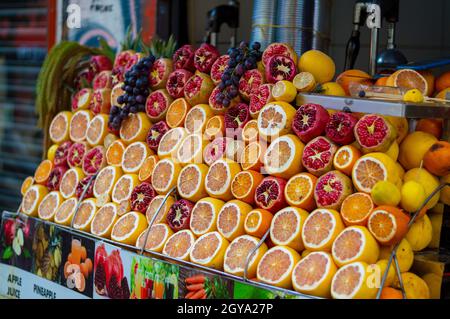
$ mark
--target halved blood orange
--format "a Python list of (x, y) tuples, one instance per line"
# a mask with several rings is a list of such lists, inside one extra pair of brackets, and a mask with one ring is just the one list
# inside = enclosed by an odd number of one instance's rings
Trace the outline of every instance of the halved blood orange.
[(351, 176), (353, 167), (356, 162), (361, 156), (361, 152), (355, 147), (351, 145), (346, 145), (339, 148), (336, 153), (334, 157), (333, 162), (334, 168), (340, 171), (349, 176)]
[(203, 235), (196, 240), (190, 252), (190, 261), (208, 267), (220, 270), (224, 269), (223, 268), (223, 264), (225, 252), (229, 244), (228, 240), (223, 237), (219, 232), (214, 231)]
[(262, 209), (255, 209), (248, 213), (244, 222), (244, 229), (247, 234), (258, 238), (262, 238), (266, 232), (270, 229), (271, 222), (273, 217), (273, 214), (266, 210)]
[(381, 245), (389, 246), (397, 243), (405, 236), (408, 231), (408, 225), (411, 218), (399, 208), (392, 206), (379, 206), (372, 211), (368, 219), (367, 225), (370, 232)]
[(186, 229), (187, 230), (182, 230), (175, 233), (169, 237), (164, 246), (162, 253), (170, 257), (182, 260), (189, 261), (190, 259), (190, 253), (195, 241), (195, 236), (191, 231)]
[(252, 119), (245, 124), (242, 130), (242, 140), (247, 143), (249, 143), (254, 142), (258, 140), (259, 134), (257, 125), (257, 121), (256, 119)]
[(164, 246), (167, 241), (169, 237), (173, 235), (172, 229), (166, 224), (158, 223), (160, 224), (155, 224), (151, 227), (149, 232), (148, 228), (144, 230), (138, 238), (136, 242), (136, 247), (141, 248), (145, 245), (145, 250), (154, 251), (160, 253), (163, 251)]
[(217, 220), (217, 229), (221, 235), (225, 238), (230, 241), (241, 235), (245, 234), (244, 223), (245, 219), (247, 215), (252, 209), (250, 205), (239, 200), (231, 200), (224, 205), (221, 209), (218, 215)]
[(113, 225), (115, 224), (118, 218), (117, 209), (119, 204), (113, 203), (108, 203), (103, 206), (98, 210), (93, 219), (91, 225), (91, 233), (97, 236), (106, 238), (110, 238)]
[(82, 142), (86, 139), (86, 135), (88, 130), (89, 124), (91, 122), (93, 115), (89, 110), (80, 110), (75, 112), (72, 117), (70, 123), (69, 135), (71, 140), (74, 142)]
[(279, 101), (281, 102), (271, 102), (263, 107), (259, 113), (257, 121), (259, 134), (262, 138), (268, 141), (272, 139), (289, 133), (292, 131), (291, 127), (292, 121), (296, 112), (296, 109), (288, 103)]
[(21, 195), (23, 196), (29, 188), (30, 187), (34, 184), (34, 178), (32, 176), (28, 176), (22, 183), (21, 188)]
[(157, 154), (160, 159), (171, 157), (176, 158), (177, 151), (183, 140), (188, 134), (185, 128), (181, 127), (177, 127), (170, 130), (163, 135), (161, 139), (158, 147)]
[(414, 70), (410, 69), (403, 69), (397, 71), (390, 76), (389, 77), (386, 84), (387, 86), (391, 86), (403, 88), (408, 89), (418, 89), (423, 95), (427, 95), (428, 91), (428, 84), (425, 78), (418, 72)]
[(292, 280), (293, 288), (300, 293), (326, 298), (331, 298), (331, 282), (337, 270), (337, 268), (330, 254), (325, 252), (312, 252), (297, 263), (294, 268), (292, 275)]
[[(161, 205), (165, 197), (164, 195), (156, 195), (151, 201), (146, 211), (146, 217), (149, 224), (150, 224), (153, 218), (153, 217)], [(175, 202), (175, 198), (172, 196), (168, 196), (153, 224), (160, 223), (166, 223), (166, 218), (169, 211), (171, 207)]]
[(34, 175), (34, 179), (37, 184), (46, 184), (49, 178), (54, 166), (52, 162), (50, 160), (46, 159), (41, 162), (35, 171)]
[(125, 173), (138, 173), (144, 162), (147, 157), (154, 153), (150, 149), (145, 142), (140, 142), (138, 141), (128, 145), (123, 154), (122, 161), (122, 168)]
[(100, 171), (97, 176), (94, 183), (93, 188), (93, 193), (96, 198), (98, 198), (103, 195), (107, 195), (110, 196), (112, 192), (114, 187), (118, 180), (122, 175), (122, 169), (119, 167), (111, 166), (107, 166)]
[(308, 212), (302, 209), (294, 207), (286, 207), (275, 214), (271, 222), (270, 231), (270, 237), (272, 242), (276, 245), (289, 247), (299, 252), (303, 251), (304, 247), (301, 237), (303, 225), (308, 216)]
[(370, 281), (368, 277), (373, 273), (368, 271), (369, 265), (364, 262), (354, 262), (341, 267), (334, 276), (331, 285), (331, 294), (333, 299), (374, 299), (377, 292), (377, 286), (369, 284)]
[(284, 193), (286, 200), (289, 205), (311, 211), (316, 208), (316, 204), (314, 198), (314, 189), (317, 181), (317, 177), (309, 173), (299, 173), (299, 174), (292, 176), (288, 181), (285, 188)]
[(150, 181), (153, 173), (154, 168), (159, 160), (158, 156), (156, 155), (149, 155), (144, 161), (139, 171), (139, 179), (141, 182)]
[[(260, 171), (263, 164), (263, 156), (266, 149), (266, 145), (263, 146), (260, 142), (252, 142), (246, 146), (241, 154), (240, 161), (241, 166), (243, 170), (249, 170)], [(263, 143), (267, 143), (264, 140)]]
[(130, 144), (139, 141), (144, 141), (151, 126), (151, 123), (145, 112), (140, 112), (135, 114), (130, 113), (128, 117), (122, 122), (120, 130), (120, 137), (125, 144)]
[(344, 225), (338, 212), (334, 210), (319, 208), (310, 213), (304, 224), (302, 232), (302, 238), (305, 248), (310, 251), (331, 251), (332, 245), (335, 239), (344, 228)]
[(119, 218), (114, 225), (111, 232), (111, 239), (118, 242), (129, 245), (135, 246), (138, 237), (148, 226), (147, 221), (144, 215), (138, 212), (134, 211), (127, 213)]
[(209, 168), (205, 181), (205, 187), (207, 192), (209, 196), (227, 201), (233, 198), (231, 191), (231, 183), (236, 174), (241, 171), (240, 165), (232, 160), (222, 158), (215, 161)]
[(78, 167), (74, 167), (66, 171), (61, 180), (59, 189), (62, 196), (66, 199), (70, 198), (74, 196), (75, 196), (77, 187), (79, 183), (85, 176), (85, 175), (82, 169)]
[(213, 140), (217, 138), (225, 136), (225, 123), (224, 116), (222, 115), (215, 115), (208, 120), (206, 124), (205, 131), (204, 133), (206, 138), (209, 140)]
[(205, 189), (205, 181), (206, 175), (208, 171), (208, 166), (204, 164), (189, 164), (182, 169), (178, 177), (177, 185), (177, 189), (180, 196), (185, 199), (195, 202), (207, 196), (208, 196)]
[(139, 180), (137, 175), (133, 174), (125, 174), (120, 177), (117, 181), (112, 191), (112, 195), (111, 197), (112, 201), (118, 204), (122, 203), (121, 202), (129, 199), (134, 188), (139, 184)]
[(375, 184), (380, 181), (389, 181), (395, 184), (398, 182), (398, 170), (394, 161), (387, 155), (383, 153), (370, 153), (363, 156), (356, 161), (352, 171), (352, 180), (354, 185), (359, 192), (370, 193)]
[(60, 225), (70, 226), (75, 212), (77, 207), (78, 201), (75, 197), (73, 197), (64, 201), (59, 207), (55, 214), (54, 219), (55, 223), (62, 224)]
[(254, 204), (254, 197), (257, 185), (258, 186), (263, 179), (263, 175), (258, 172), (250, 170), (245, 170), (247, 171), (242, 171), (236, 174), (232, 181), (231, 186), (231, 191), (233, 196), (237, 199), (245, 202), (249, 204)]
[(180, 127), (184, 126), (184, 120), (185, 122), (186, 115), (190, 109), (190, 106), (184, 98), (179, 98), (175, 100), (169, 105), (169, 106), (167, 110), (166, 117), (166, 121), (169, 127), (171, 128)]
[(176, 158), (180, 164), (185, 165), (192, 163), (203, 163), (203, 151), (207, 143), (207, 140), (203, 138), (202, 134), (190, 134), (184, 138), (179, 147), (176, 154)]
[(198, 201), (193, 208), (191, 213), (190, 222), (190, 228), (196, 236), (200, 236), (204, 234), (210, 232), (218, 230), (216, 226), (217, 221), (217, 217), (221, 209), (225, 203), (221, 200), (210, 197), (206, 197)]
[(291, 278), (294, 267), (301, 258), (297, 252), (291, 248), (283, 246), (275, 246), (267, 251), (259, 262), (257, 269), (257, 279), (262, 282), (279, 287), (288, 289), (292, 289), (292, 282)]
[(73, 218), (74, 218), (73, 223), (73, 227), (76, 229), (87, 232), (90, 232), (92, 220), (97, 210), (96, 204), (96, 200), (93, 198), (89, 198), (82, 201), (79, 206), (78, 210)]
[(69, 128), (72, 116), (72, 112), (68, 111), (62, 111), (55, 116), (52, 121), (49, 127), (49, 136), (52, 142), (57, 144), (61, 144), (61, 143), (69, 140)]
[(343, 201), (340, 212), (343, 221), (346, 226), (351, 226), (355, 225), (366, 226), (370, 214), (374, 208), (374, 204), (370, 195), (362, 192), (357, 192), (349, 196)]
[(47, 187), (40, 185), (32, 185), (27, 191), (23, 197), (21, 205), (21, 209), (24, 214), (31, 216), (37, 216), (38, 210), (39, 205), (43, 199), (48, 193)]
[(172, 158), (166, 158), (159, 161), (156, 165), (153, 172), (151, 179), (152, 184), (154, 188), (158, 193), (162, 195), (168, 192), (177, 185), (178, 177), (181, 171), (181, 167), (179, 163), (175, 162)]
[(264, 154), (263, 159), (264, 168), (268, 174), (283, 178), (288, 179), (294, 175), (301, 172), (302, 168), (302, 157), (304, 145), (296, 135), (288, 134), (273, 140)]
[(60, 191), (53, 191), (49, 193), (44, 197), (39, 205), (38, 210), (38, 217), (44, 220), (50, 221), (54, 221), (54, 216), (62, 202), (63, 202), (63, 198), (59, 192)]
[(86, 134), (86, 139), (89, 145), (92, 146), (103, 145), (104, 140), (108, 132), (108, 115), (104, 114), (97, 114), (90, 122)]
[(332, 255), (335, 262), (338, 267), (354, 262), (359, 261), (365, 262), (369, 264), (373, 264), (378, 260), (379, 254), (379, 247), (377, 242), (365, 226), (351, 226), (343, 230), (336, 238), (332, 246)]
[(186, 116), (185, 123), (185, 127), (189, 134), (196, 133), (203, 133), (205, 129), (207, 121), (214, 115), (209, 105), (205, 104), (198, 104), (189, 110)]
[(122, 162), (123, 154), (126, 148), (125, 144), (122, 140), (118, 139), (110, 144), (108, 148), (107, 147), (106, 156), (107, 164), (113, 166), (122, 166)]
[[(247, 235), (243, 235), (234, 239), (229, 245), (225, 253), (223, 268), (225, 272), (238, 276), (243, 276), (248, 256), (256, 247), (259, 241), (259, 239), (255, 237)], [(250, 258), (247, 270), (247, 278), (254, 278), (256, 275), (256, 269), (263, 255), (269, 250), (267, 246), (264, 242), (253, 254)]]

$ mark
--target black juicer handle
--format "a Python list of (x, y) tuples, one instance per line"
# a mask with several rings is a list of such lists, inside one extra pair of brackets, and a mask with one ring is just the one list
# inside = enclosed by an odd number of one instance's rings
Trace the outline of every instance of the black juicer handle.
[(359, 53), (360, 47), (360, 31), (358, 30), (353, 30), (350, 38), (347, 44), (346, 51), (345, 63), (344, 70), (346, 70), (353, 69), (356, 62), (357, 57)]

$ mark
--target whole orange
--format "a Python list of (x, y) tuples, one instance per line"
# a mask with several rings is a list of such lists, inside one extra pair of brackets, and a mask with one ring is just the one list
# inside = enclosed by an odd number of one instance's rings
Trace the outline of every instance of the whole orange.
[(337, 77), (336, 82), (341, 85), (347, 95), (350, 95), (349, 88), (350, 84), (354, 82), (362, 84), (370, 84), (372, 83), (372, 79), (370, 75), (363, 71), (355, 69), (351, 69), (343, 72)]
[(435, 88), (436, 92), (440, 92), (447, 88), (450, 88), (450, 71), (448, 71), (442, 74), (438, 77), (437, 78), (435, 82)]
[(420, 119), (417, 123), (415, 130), (416, 131), (420, 131), (428, 133), (433, 135), (438, 139), (440, 139), (442, 135), (443, 127), (443, 123), (441, 119)]

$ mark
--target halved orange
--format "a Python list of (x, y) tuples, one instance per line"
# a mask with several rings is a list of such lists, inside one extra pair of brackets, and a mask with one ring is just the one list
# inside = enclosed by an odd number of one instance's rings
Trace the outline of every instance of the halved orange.
[(301, 258), (297, 252), (291, 248), (283, 246), (275, 246), (268, 250), (264, 255), (260, 261), (257, 268), (257, 279), (262, 282), (279, 287), (288, 289), (292, 289), (292, 282), (291, 278), (294, 267)]
[(111, 232), (111, 239), (115, 241), (129, 245), (135, 246), (138, 237), (148, 226), (147, 221), (144, 215), (138, 212), (132, 211), (120, 217), (114, 225)]
[(291, 126), (292, 121), (296, 112), (296, 109), (288, 103), (279, 101), (280, 102), (271, 102), (263, 107), (259, 113), (257, 121), (259, 134), (263, 139), (269, 141), (274, 138), (290, 133), (292, 131)]
[(119, 140), (119, 137), (117, 136), (113, 133), (108, 133), (105, 137), (104, 139), (103, 146), (106, 148), (104, 149), (108, 149), (111, 144), (115, 141)]
[(107, 149), (106, 154), (106, 156), (107, 164), (113, 166), (121, 166), (122, 164), (122, 159), (126, 146), (124, 142), (122, 140), (118, 139), (111, 143)]
[(366, 226), (370, 214), (374, 208), (374, 204), (370, 195), (362, 192), (357, 192), (349, 196), (343, 201), (340, 212), (343, 221), (346, 226), (351, 226), (355, 225)]
[(303, 226), (302, 234), (302, 238), (305, 248), (310, 251), (331, 251), (332, 245), (335, 239), (344, 228), (344, 225), (338, 212), (330, 209), (319, 208), (310, 213)]
[(38, 217), (44, 220), (50, 221), (54, 221), (54, 216), (62, 202), (63, 202), (63, 198), (59, 192), (60, 191), (53, 191), (49, 193), (44, 197), (39, 205), (38, 210)]
[(120, 177), (117, 181), (112, 191), (112, 195), (111, 197), (112, 201), (118, 204), (119, 204), (123, 201), (127, 201), (130, 197), (133, 190), (139, 183), (139, 180), (137, 175), (133, 174), (125, 174)]
[(272, 219), (270, 227), (270, 237), (272, 242), (276, 245), (289, 247), (299, 252), (303, 251), (304, 247), (301, 237), (303, 225), (308, 216), (308, 212), (302, 209), (294, 207), (286, 207), (275, 214)]
[(233, 195), (236, 199), (240, 200), (249, 204), (254, 204), (254, 197), (256, 188), (260, 183), (264, 177), (258, 172), (250, 170), (245, 170), (247, 171), (242, 171), (236, 174), (232, 181), (231, 186), (231, 191)]
[(69, 128), (72, 116), (72, 112), (68, 111), (62, 111), (55, 116), (52, 121), (49, 127), (49, 136), (52, 142), (57, 144), (61, 144), (61, 143), (69, 140)]
[(298, 92), (309, 92), (313, 91), (316, 86), (316, 81), (313, 75), (309, 72), (300, 72), (294, 77), (293, 82), (294, 85)]
[(83, 142), (86, 138), (87, 131), (90, 123), (93, 117), (93, 113), (88, 110), (79, 110), (73, 114), (70, 123), (69, 135), (71, 140), (74, 142)]
[(145, 112), (141, 112), (134, 114), (130, 113), (128, 117), (122, 122), (120, 130), (120, 137), (125, 144), (130, 144), (139, 141), (145, 141), (148, 132), (151, 126), (151, 123)]
[(333, 299), (374, 299), (377, 293), (378, 288), (374, 285), (369, 284), (371, 281), (369, 276), (373, 276), (373, 272), (368, 272), (369, 265), (364, 262), (355, 262), (344, 266), (339, 269), (334, 276), (331, 285), (331, 294)]
[(175, 127), (164, 134), (161, 139), (158, 147), (157, 154), (160, 159), (171, 157), (176, 158), (177, 151), (183, 140), (188, 134), (184, 127)]
[(414, 70), (410, 69), (402, 69), (395, 72), (391, 75), (389, 77), (386, 84), (388, 86), (398, 87), (408, 89), (418, 89), (425, 97), (428, 92), (428, 84), (425, 78), (421, 74)]
[(204, 133), (206, 138), (210, 140), (214, 140), (216, 138), (225, 136), (225, 123), (224, 116), (222, 115), (215, 115), (208, 120), (206, 124), (205, 131)]
[[(154, 215), (161, 205), (165, 197), (164, 195), (156, 195), (151, 201), (146, 211), (146, 217), (149, 224), (150, 224), (152, 220)], [(172, 196), (168, 196), (165, 203), (164, 203), (159, 212), (153, 224), (160, 223), (166, 223), (166, 218), (169, 211), (171, 207), (175, 202), (175, 198)]]
[(338, 170), (349, 176), (351, 176), (352, 171), (353, 167), (356, 162), (361, 156), (361, 152), (355, 147), (351, 145), (346, 145), (339, 148), (334, 157), (333, 162), (334, 167)]
[(245, 219), (247, 215), (253, 208), (249, 205), (239, 200), (232, 200), (223, 205), (220, 211), (217, 218), (217, 229), (222, 236), (227, 239), (231, 241), (237, 237), (245, 234), (244, 223)]
[(77, 207), (78, 202), (77, 198), (73, 197), (64, 201), (59, 207), (55, 214), (54, 219), (55, 223), (67, 226), (70, 226)]
[(186, 116), (185, 123), (185, 127), (189, 134), (196, 133), (203, 133), (206, 127), (207, 121), (214, 115), (209, 105), (205, 104), (198, 104), (189, 110)]
[(288, 181), (285, 188), (284, 193), (287, 203), (292, 206), (304, 209), (307, 211), (311, 211), (316, 208), (316, 204), (314, 198), (314, 189), (317, 182), (317, 177), (309, 173), (299, 173), (299, 174), (292, 176)]
[(93, 219), (91, 225), (91, 233), (97, 236), (106, 238), (110, 238), (113, 225), (114, 225), (118, 218), (117, 209), (119, 204), (113, 203), (108, 203), (103, 206), (98, 210)]
[(183, 140), (177, 150), (176, 157), (178, 162), (184, 165), (192, 163), (203, 163), (203, 151), (207, 143), (207, 140), (203, 138), (202, 134), (188, 134)]
[(298, 262), (294, 268), (292, 275), (292, 280), (293, 288), (298, 292), (305, 294), (326, 298), (331, 298), (331, 282), (337, 270), (337, 268), (330, 254), (325, 252), (312, 252)]
[(273, 217), (273, 214), (266, 210), (262, 209), (254, 209), (248, 213), (244, 222), (244, 229), (247, 234), (254, 236), (258, 238), (262, 238), (266, 232), (270, 229), (271, 222)]
[(264, 167), (267, 173), (271, 175), (287, 179), (298, 173), (300, 173), (303, 168), (301, 162), (304, 146), (298, 137), (292, 134), (288, 134), (277, 138), (271, 142), (264, 155), (263, 158)]
[(389, 246), (397, 243), (405, 236), (408, 231), (408, 225), (411, 218), (399, 208), (392, 206), (379, 206), (372, 211), (368, 219), (367, 225), (370, 232), (381, 245)]
[(97, 210), (96, 204), (96, 200), (93, 198), (89, 198), (84, 200), (80, 203), (79, 207), (74, 217), (73, 223), (73, 227), (76, 229), (87, 232), (90, 232), (92, 220)]
[(145, 142), (140, 142), (138, 141), (128, 145), (123, 154), (122, 161), (122, 168), (125, 173), (138, 173), (144, 162), (148, 156), (153, 155), (153, 152), (148, 146)]
[(254, 142), (258, 140), (259, 134), (257, 125), (257, 121), (256, 119), (252, 119), (245, 124), (242, 130), (242, 140), (247, 143), (249, 143)]
[[(247, 235), (243, 235), (234, 239), (229, 245), (225, 253), (223, 267), (225, 272), (238, 276), (243, 276), (248, 256), (256, 247), (259, 241), (259, 239), (255, 237)], [(256, 275), (256, 269), (259, 262), (268, 249), (267, 245), (264, 242), (253, 254), (250, 258), (247, 270), (247, 278), (254, 278)]]
[(160, 224), (155, 224), (151, 227), (149, 232), (148, 228), (144, 230), (138, 238), (136, 242), (136, 247), (141, 248), (145, 245), (145, 250), (154, 251), (160, 253), (163, 251), (164, 246), (167, 241), (169, 237), (173, 235), (172, 229), (166, 224), (158, 223)]
[(162, 253), (170, 257), (182, 260), (189, 261), (190, 253), (195, 241), (195, 237), (193, 233), (189, 230), (185, 229), (178, 232), (169, 237), (164, 246)]
[(47, 187), (40, 185), (32, 185), (27, 191), (23, 197), (21, 205), (21, 209), (24, 214), (31, 216), (37, 216), (38, 209), (39, 205), (43, 199), (48, 193)]
[(149, 155), (144, 161), (139, 171), (139, 179), (141, 182), (150, 181), (153, 173), (154, 168), (159, 160), (158, 156), (156, 155)]
[(108, 166), (100, 170), (94, 182), (93, 189), (93, 193), (96, 198), (103, 196), (101, 195), (106, 195), (110, 196), (112, 192), (114, 187), (118, 180), (122, 175), (122, 169), (119, 167), (112, 166)]
[(30, 187), (34, 184), (34, 178), (32, 176), (28, 176), (22, 183), (21, 188), (21, 195), (23, 196), (29, 188)]
[(46, 159), (41, 162), (35, 171), (34, 175), (34, 179), (37, 184), (45, 184), (48, 180), (50, 175), (53, 168), (53, 164), (50, 160)]
[(122, 200), (119, 204), (118, 211), (118, 215), (119, 217), (122, 216), (131, 211), (131, 204), (130, 200)]
[(106, 136), (108, 133), (108, 115), (104, 114), (98, 114), (90, 121), (86, 135), (86, 139), (89, 145), (92, 146), (102, 145)]
[(398, 170), (396, 164), (389, 156), (384, 153), (369, 153), (358, 159), (355, 164), (352, 171), (352, 180), (354, 185), (359, 192), (370, 193), (375, 184), (380, 181), (389, 181), (395, 184), (398, 182), (399, 176)]
[(169, 105), (169, 106), (167, 110), (166, 117), (166, 122), (170, 128), (180, 127), (184, 126), (184, 122), (186, 117), (186, 115), (190, 109), (190, 106), (184, 98), (179, 98), (175, 100)]
[(231, 160), (222, 158), (215, 161), (209, 168), (205, 181), (205, 187), (208, 194), (212, 197), (224, 200), (225, 201), (230, 200), (234, 197), (231, 192), (231, 183), (236, 174), (241, 170), (239, 164)]
[(266, 149), (266, 145), (264, 146), (259, 142), (252, 142), (246, 146), (243, 151), (240, 158), (240, 163), (243, 170), (247, 170), (260, 171), (263, 164), (263, 156)]
[(205, 181), (206, 175), (208, 171), (208, 166), (204, 164), (189, 164), (182, 169), (178, 177), (177, 185), (177, 189), (180, 196), (185, 199), (195, 202), (207, 196), (208, 196), (205, 187)]
[(157, 163), (155, 167), (151, 178), (151, 182), (154, 188), (158, 193), (162, 195), (168, 192), (177, 185), (178, 177), (181, 171), (181, 165), (170, 158), (166, 158), (161, 160)]
[(196, 240), (190, 252), (190, 261), (208, 267), (220, 270), (224, 269), (223, 268), (223, 264), (225, 252), (229, 244), (228, 240), (223, 237), (219, 232), (214, 231), (203, 235)]
[(210, 197), (206, 197), (198, 201), (193, 208), (191, 213), (190, 222), (190, 228), (196, 236), (200, 236), (204, 234), (210, 232), (218, 230), (216, 226), (217, 221), (217, 217), (221, 209), (225, 203), (221, 200)]
[(85, 176), (85, 175), (82, 169), (78, 167), (74, 167), (66, 171), (63, 176), (61, 180), (59, 190), (61, 194), (65, 199), (73, 197), (76, 193), (76, 190), (79, 183)]

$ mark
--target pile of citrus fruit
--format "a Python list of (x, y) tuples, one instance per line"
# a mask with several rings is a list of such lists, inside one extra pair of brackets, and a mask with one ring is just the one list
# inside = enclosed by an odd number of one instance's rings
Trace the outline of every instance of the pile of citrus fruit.
[[(120, 132), (108, 129), (108, 114), (94, 113), (91, 108), (93, 94), (89, 91), (79, 97), (76, 110), (60, 112), (50, 124), (49, 135), (54, 144), (47, 152), (48, 158), (39, 165), (34, 176), (26, 179), (23, 185), (21, 211), (26, 214), (65, 225), (122, 243), (141, 247), (176, 258), (242, 276), (246, 267), (248, 278), (315, 296), (339, 298), (374, 298), (393, 246), (399, 243), (398, 257), (407, 298), (430, 298), (430, 289), (425, 280), (410, 272), (415, 252), (425, 249), (433, 239), (432, 222), (427, 213), (436, 210), (439, 201), (450, 204), (449, 189), (436, 193), (409, 230), (408, 223), (427, 197), (442, 181), (449, 181), (450, 143), (439, 141), (440, 133), (426, 125), (410, 134), (407, 119), (371, 114), (357, 114), (327, 110), (316, 104), (293, 106), (298, 92), (308, 92), (319, 83), (332, 94), (344, 94), (349, 87), (337, 83), (349, 82), (344, 76), (332, 83), (335, 73), (333, 60), (319, 51), (308, 51), (299, 58), (287, 44), (275, 43), (266, 48), (256, 69), (241, 78), (244, 89), (228, 107), (220, 109), (205, 86), (218, 75), (197, 70), (190, 85), (201, 83), (202, 103), (189, 105), (193, 93), (185, 88), (185, 94), (171, 101), (164, 114), (156, 119), (144, 112), (132, 113), (122, 122)], [(402, 298), (392, 265), (382, 293), (383, 298)], [(117, 90), (112, 88), (110, 104), (117, 103)], [(257, 250), (257, 244), (267, 232), (271, 235)], [(170, 194), (164, 203), (164, 198), (175, 187), (178, 195)], [(253, 87), (254, 77), (261, 83)], [(211, 70), (221, 70), (213, 64)]]

